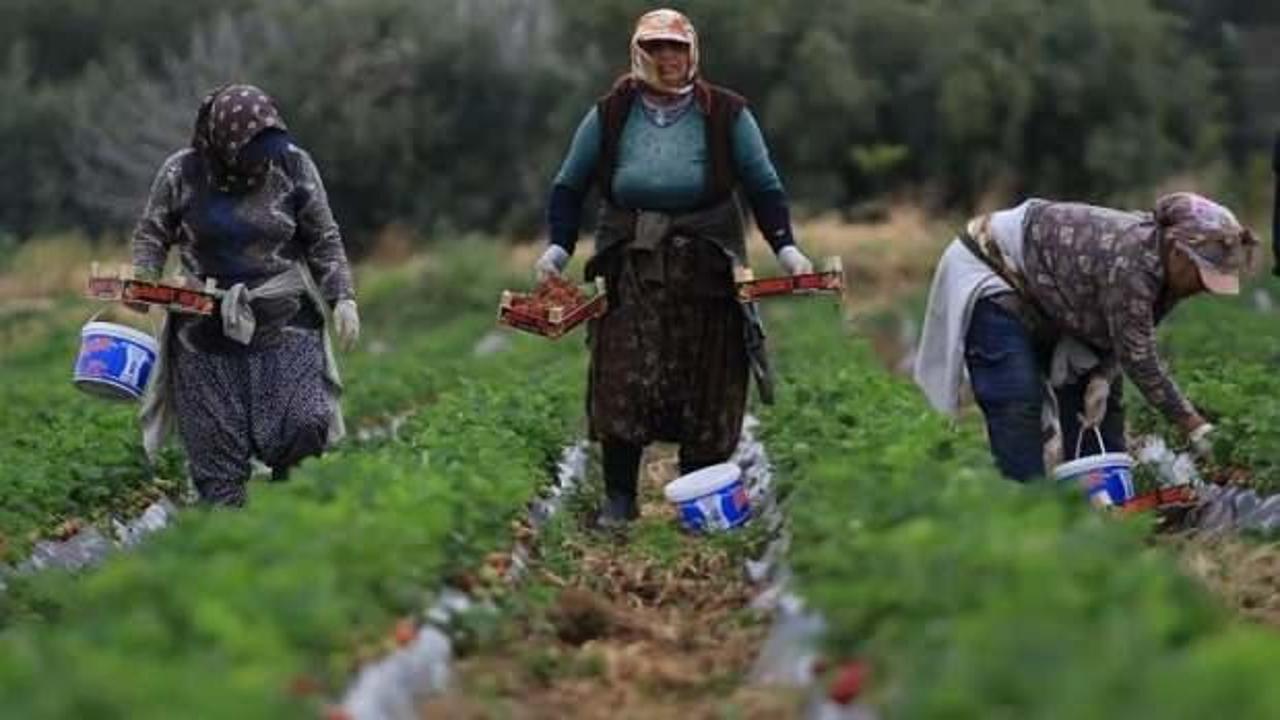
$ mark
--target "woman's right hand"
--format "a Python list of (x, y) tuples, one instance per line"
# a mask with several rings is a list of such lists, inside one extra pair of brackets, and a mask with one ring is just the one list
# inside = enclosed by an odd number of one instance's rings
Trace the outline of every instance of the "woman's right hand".
[(542, 282), (552, 275), (559, 276), (567, 265), (570, 258), (569, 253), (557, 244), (550, 244), (535, 263), (534, 268), (538, 282)]
[(1211, 455), (1216, 434), (1214, 426), (1198, 414), (1187, 419), (1183, 424), (1183, 429), (1196, 456), (1203, 458)]

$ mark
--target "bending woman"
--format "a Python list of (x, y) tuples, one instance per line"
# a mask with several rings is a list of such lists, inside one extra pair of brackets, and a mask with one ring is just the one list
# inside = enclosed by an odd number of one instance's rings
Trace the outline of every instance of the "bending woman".
[(133, 263), (138, 277), (159, 278), (171, 247), (178, 247), (183, 274), (202, 282), (212, 279), (223, 294), (220, 316), (168, 315), (161, 333), (161, 358), (143, 407), (144, 445), (153, 457), (175, 423), (185, 449), (190, 474), (203, 504), (243, 506), (253, 457), (261, 459), (279, 480), (302, 459), (318, 454), (344, 434), (338, 399), (341, 387), (326, 333), (330, 308), (342, 343), (350, 348), (358, 336), (359, 324), (350, 266), (318, 172), (309, 155), (293, 143), (274, 101), (255, 86), (230, 84), (213, 92), (200, 104), (191, 146), (172, 155), (161, 167), (133, 238)]
[(574, 251), (586, 192), (595, 185), (604, 199), (594, 255), (586, 265), (587, 278), (605, 277), (611, 309), (588, 329), (591, 358), (588, 393), (590, 436), (602, 443), (606, 490), (601, 522), (615, 525), (635, 518), (638, 470), (644, 445), (656, 441), (679, 442), (682, 473), (727, 460), (738, 443), (752, 368), (764, 373), (763, 348), (751, 343), (757, 354), (749, 356), (748, 333), (759, 339), (758, 327), (735, 297), (733, 267), (747, 265), (745, 231), (735, 191), (742, 190), (762, 231), (789, 273), (811, 272), (811, 264), (795, 246), (785, 194), (758, 127), (743, 98), (699, 77), (699, 41), (690, 20), (673, 10), (657, 10), (640, 18), (631, 43), (631, 70), (583, 118), (552, 189), (548, 217), (551, 243), (535, 266), (540, 277), (561, 272)]

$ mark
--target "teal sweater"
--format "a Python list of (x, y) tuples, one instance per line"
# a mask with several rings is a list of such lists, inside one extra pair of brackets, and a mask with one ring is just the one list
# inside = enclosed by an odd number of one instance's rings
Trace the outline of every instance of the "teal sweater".
[[(709, 155), (706, 140), (706, 117), (695, 105), (672, 124), (662, 127), (652, 120), (639, 101), (633, 103), (619, 143), (619, 155), (611, 192), (620, 206), (636, 209), (676, 212), (695, 210), (704, 199), (709, 170)], [(733, 169), (764, 235), (775, 251), (792, 243), (789, 212), (782, 183), (770, 159), (761, 131), (750, 111), (744, 108), (732, 127)], [(578, 235), (583, 199), (597, 176), (602, 128), (595, 107), (581, 121), (567, 155), (555, 179), (548, 215), (552, 241), (572, 253)]]
[[(618, 166), (613, 183), (613, 196), (624, 206), (639, 209), (667, 211), (692, 210), (703, 197), (708, 167), (704, 114), (693, 108), (670, 126), (660, 127), (649, 118), (638, 101), (633, 104), (620, 142)], [(734, 125), (732, 140), (735, 170), (748, 197), (759, 196), (771, 191), (783, 191), (782, 183), (770, 159), (761, 131), (749, 110), (744, 109)], [(594, 179), (601, 145), (601, 127), (597, 112), (594, 107), (581, 121), (555, 182), (584, 193)]]

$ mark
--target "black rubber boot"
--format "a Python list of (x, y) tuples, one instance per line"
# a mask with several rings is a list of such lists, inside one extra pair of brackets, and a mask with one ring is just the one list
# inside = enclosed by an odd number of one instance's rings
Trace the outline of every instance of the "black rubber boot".
[(638, 479), (643, 448), (640, 446), (615, 442), (604, 442), (602, 447), (605, 495), (597, 522), (601, 528), (615, 528), (623, 526), (639, 517), (638, 498)]

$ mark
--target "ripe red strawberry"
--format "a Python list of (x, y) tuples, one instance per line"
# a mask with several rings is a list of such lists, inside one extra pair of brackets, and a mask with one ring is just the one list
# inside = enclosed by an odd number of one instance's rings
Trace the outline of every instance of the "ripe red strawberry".
[(293, 695), (299, 697), (306, 697), (318, 694), (321, 690), (320, 684), (313, 678), (307, 675), (299, 675), (294, 677), (290, 683), (289, 691)]
[(841, 705), (849, 704), (861, 694), (868, 674), (868, 667), (865, 662), (855, 661), (842, 665), (838, 670), (829, 688), (829, 699)]
[(415, 638), (417, 634), (417, 625), (411, 618), (401, 618), (395, 625), (393, 636), (398, 647), (404, 647), (411, 643)]

